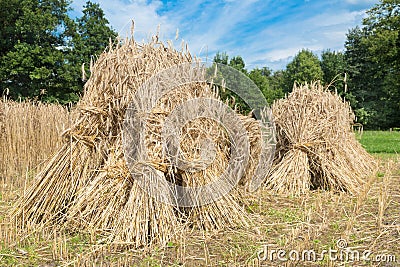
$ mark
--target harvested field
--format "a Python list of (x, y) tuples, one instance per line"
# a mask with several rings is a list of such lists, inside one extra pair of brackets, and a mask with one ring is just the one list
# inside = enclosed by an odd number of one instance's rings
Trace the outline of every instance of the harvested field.
[[(278, 135), (278, 149), (272, 171), (266, 178), (265, 186), (255, 192), (249, 192), (246, 187), (254, 171), (261, 150), (259, 124), (249, 116), (237, 115), (249, 135), (249, 163), (236, 188), (218, 200), (207, 205), (191, 207), (179, 207), (160, 202), (148, 195), (135, 179), (127, 165), (123, 147), (122, 122), (137, 89), (153, 74), (174, 64), (194, 61), (187, 51), (177, 51), (156, 41), (141, 46), (130, 39), (123, 44), (112, 46), (92, 67), (92, 75), (85, 87), (85, 94), (77, 106), (72, 117), (65, 109), (67, 121), (74, 121), (60, 138), (59, 121), (47, 119), (48, 125), (40, 126), (55, 134), (47, 134), (56, 149), (46, 153), (48, 160), (39, 170), (32, 169), (33, 175), (25, 175), (24, 169), (31, 171), (31, 162), (27, 160), (17, 176), (3, 175), (0, 191), (0, 265), (9, 266), (19, 265), (134, 266), (287, 266), (341, 266), (345, 263), (355, 266), (365, 264), (376, 266), (386, 263), (397, 264), (399, 247), (400, 159), (396, 157), (383, 161), (372, 157), (362, 148), (351, 131), (352, 112), (346, 103), (317, 84), (308, 84), (298, 87), (286, 98), (275, 103), (273, 109)], [(229, 141), (227, 130), (212, 120), (200, 117), (181, 127), (183, 162), (205, 163), (200, 161), (205, 141), (216, 145), (213, 162), (196, 174), (190, 169), (172, 167), (163, 150), (162, 125), (168, 123), (168, 116), (179, 104), (204, 97), (220, 103), (216, 90), (208, 83), (196, 83), (179, 86), (157, 102), (146, 118), (143, 143), (149, 151), (144, 166), (153, 166), (155, 177), (184, 186), (197, 186), (211, 183), (222, 173), (230, 158), (229, 152), (234, 144)], [(319, 258), (322, 250), (359, 251), (371, 250), (371, 260), (352, 258), (340, 259)], [(269, 249), (292, 251), (315, 251), (315, 258), (289, 260), (283, 261), (269, 254)], [(1, 127), (7, 130), (13, 119), (4, 111)], [(28, 103), (29, 108), (21, 110), (18, 121), (30, 114), (33, 103)], [(34, 153), (28, 149), (21, 152), (14, 149), (6, 151), (16, 158), (22, 153)], [(136, 167), (138, 175), (149, 175), (143, 170)], [(20, 141), (22, 146), (29, 146), (33, 141)], [(46, 109), (56, 112), (50, 104)], [(5, 134), (9, 139), (18, 135)], [(379, 163), (379, 172), (374, 172)]]
[[(119, 249), (109, 245), (103, 245), (94, 233), (79, 234), (67, 231), (50, 232), (43, 229), (28, 236), (15, 231), (4, 219), (10, 207), (15, 203), (27, 181), (25, 177), (3, 181), (0, 186), (0, 241), (0, 266), (47, 266), (86, 266), (94, 264), (108, 266), (261, 266), (343, 266), (344, 261), (330, 261), (326, 258), (321, 261), (290, 261), (282, 262), (257, 259), (257, 254), (264, 250), (264, 245), (270, 245), (270, 249), (300, 250), (314, 250), (318, 252), (331, 248), (337, 250), (336, 243), (338, 239), (346, 239), (348, 247), (361, 253), (365, 250), (372, 250), (371, 261), (347, 261), (350, 266), (399, 266), (400, 213), (400, 158), (390, 156), (391, 160), (381, 161), (378, 175), (371, 177), (358, 196), (350, 196), (345, 193), (334, 193), (327, 191), (314, 191), (300, 196), (290, 197), (276, 195), (267, 190), (262, 190), (248, 197), (246, 212), (253, 222), (250, 227), (239, 227), (232, 229), (204, 231), (196, 230), (187, 230), (180, 233), (170, 240), (165, 248), (158, 247), (148, 250)], [(378, 255), (386, 255), (386, 261), (372, 262)]]

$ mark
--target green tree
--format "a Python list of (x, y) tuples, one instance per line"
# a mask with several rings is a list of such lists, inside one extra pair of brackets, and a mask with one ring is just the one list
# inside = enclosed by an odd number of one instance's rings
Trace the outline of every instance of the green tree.
[(323, 80), (326, 85), (329, 85), (329, 89), (336, 91), (340, 96), (349, 101), (352, 106), (355, 106), (357, 102), (353, 93), (348, 91), (347, 80), (348, 82), (348, 74), (346, 71), (346, 65), (345, 56), (343, 52), (332, 51), (328, 49), (323, 51), (321, 55), (321, 68), (323, 72)]
[[(268, 103), (272, 103), (277, 98), (281, 97), (283, 94), (281, 90), (272, 90), (269, 85), (269, 82), (271, 78), (272, 71), (268, 68), (265, 67), (260, 69), (256, 68), (249, 72), (245, 67), (245, 62), (241, 56), (237, 56), (230, 59), (227, 54), (218, 52), (214, 58), (214, 62), (222, 64), (229, 62), (228, 66), (236, 70), (236, 72), (229, 68), (220, 68), (217, 73), (217, 77), (213, 80), (222, 85), (222, 80), (226, 80), (227, 90), (219, 86), (219, 93), (222, 100), (230, 100), (227, 102), (232, 103), (233, 98), (235, 106), (242, 114), (246, 114), (251, 111), (249, 105), (253, 107), (258, 107), (262, 101), (260, 99), (255, 91), (254, 83), (264, 95)], [(241, 96), (240, 97), (232, 91), (230, 85), (231, 85), (241, 92)], [(215, 69), (213, 65), (208, 71), (213, 74), (215, 73)], [(251, 80), (243, 78), (243, 74), (246, 75)], [(244, 73), (240, 75), (237, 71)], [(245, 98), (248, 103), (244, 102)]]
[(98, 55), (102, 53), (109, 43), (110, 37), (113, 41), (117, 37), (117, 33), (109, 26), (109, 21), (105, 17), (104, 11), (101, 9), (99, 4), (87, 1), (84, 7), (83, 12), (83, 16), (77, 19), (77, 34), (74, 41), (74, 48), (76, 56), (81, 63), (89, 63), (92, 56)]
[(249, 72), (248, 76), (257, 86), (262, 92), (264, 95), (266, 99), (269, 104), (272, 104), (274, 100), (278, 99), (282, 97), (283, 97), (283, 93), (282, 88), (277, 87), (273, 88), (271, 85), (272, 81), (273, 78), (271, 69), (270, 69), (266, 67), (260, 68), (262, 69), (256, 68), (254, 69)]
[(294, 83), (296, 82), (300, 83), (309, 82), (316, 80), (323, 80), (323, 73), (321, 67), (320, 62), (317, 56), (309, 50), (303, 49), (294, 57), (293, 61), (288, 64), (285, 71), (286, 79), (286, 85), (285, 91), (289, 93), (292, 89)]
[(1, 2), (1, 5), (12, 5), (12, 9), (1, 9), (0, 17), (12, 20), (4, 23), (6, 27), (2, 28), (1, 35), (4, 36), (1, 54), (0, 71), (0, 84), (2, 91), (8, 87), (11, 98), (26, 97), (38, 97), (42, 95), (45, 99), (50, 99), (61, 97), (61, 100), (70, 93), (68, 89), (68, 85), (62, 77), (62, 69), (60, 68), (65, 62), (65, 54), (69, 53), (66, 48), (72, 22), (67, 15), (68, 7), (68, 2), (63, 0), (46, 0), (40, 1), (27, 0), (23, 1), (12, 1), (8, 3)]
[(229, 58), (226, 52), (217, 52), (213, 60), (213, 62), (221, 64), (228, 65), (228, 62)]
[(279, 98), (282, 98), (284, 95), (284, 89), (286, 85), (286, 81), (285, 79), (286, 75), (285, 70), (277, 70), (279, 71), (275, 71), (270, 78), (270, 85), (273, 90), (280, 92), (279, 94)]
[(382, 123), (376, 126), (384, 128), (395, 127), (400, 126), (400, 0), (382, 0), (366, 13), (369, 15), (363, 21), (367, 34), (363, 41), (368, 50), (370, 60), (375, 63), (375, 74), (373, 78), (380, 86), (379, 101), (380, 107), (385, 106), (384, 110), (377, 109), (378, 113), (385, 120), (378, 120)]
[(10, 1), (1, 0), (0, 3), (0, 57), (4, 56), (8, 51), (10, 51), (17, 42), (18, 38), (16, 29), (15, 25), (20, 15), (20, 12), (18, 12), (21, 8), (20, 9), (21, 4), (19, 0), (8, 0)]
[(334, 85), (341, 84), (340, 88), (336, 88), (339, 89), (339, 90), (343, 88), (342, 83), (338, 83), (334, 81), (339, 79), (343, 80), (344, 76), (345, 68), (345, 64), (344, 55), (342, 52), (332, 51), (328, 49), (329, 50), (324, 50), (321, 54), (321, 68), (323, 72), (323, 81), (327, 84), (334, 83)]
[(376, 110), (375, 106), (379, 98), (378, 90), (372, 90), (369, 88), (379, 88), (379, 84), (374, 84), (371, 78), (374, 74), (375, 70), (375, 65), (368, 57), (368, 47), (363, 42), (363, 38), (365, 38), (365, 30), (358, 27), (350, 30), (347, 35), (347, 39), (345, 45), (345, 59), (346, 69), (345, 71), (348, 75), (348, 90), (355, 98), (355, 100), (351, 102), (352, 107), (360, 122), (366, 126), (370, 125), (370, 118), (376, 116)]
[(90, 61), (90, 56), (98, 54), (104, 50), (110, 37), (113, 38), (117, 35), (107, 26), (108, 22), (98, 4), (87, 2), (83, 12), (85, 14), (75, 22), (68, 16), (69, 0), (10, 0), (8, 1), (0, 1), (0, 21), (1, 25), (0, 32), (0, 93), (9, 88), (9, 97), (14, 99), (23, 98), (39, 98), (45, 101), (65, 103), (77, 101), (82, 90), (83, 84), (81, 80), (81, 63)]
[(400, 125), (400, 56), (399, 52), (400, 4), (399, 0), (383, 0), (366, 13), (369, 15), (363, 21), (363, 28), (356, 28), (351, 30), (347, 36), (345, 58), (348, 72), (350, 77), (349, 84), (349, 88), (353, 93), (357, 101), (353, 108), (367, 128), (380, 128), (385, 129), (391, 127), (396, 127)]
[[(220, 98), (224, 101), (228, 101), (232, 108), (237, 108), (240, 112), (245, 113), (249, 112), (250, 110), (248, 106), (234, 91), (232, 87), (233, 86), (237, 89), (241, 89), (246, 87), (243, 81), (242, 76), (233, 71), (228, 68), (219, 68), (216, 76), (213, 81), (220, 85), (224, 84), (226, 88), (222, 86), (218, 86), (219, 90), (219, 94)], [(226, 52), (217, 52), (217, 53), (213, 60), (214, 63), (223, 64), (242, 72), (242, 73), (247, 74), (244, 61), (241, 56), (234, 57), (230, 59)], [(214, 75), (215, 70), (214, 66), (207, 70)], [(244, 96), (248, 99), (249, 95)]]
[(245, 63), (242, 57), (240, 56), (236, 56), (232, 58), (231, 58), (229, 62), (229, 66), (233, 67), (234, 68), (239, 71), (243, 72), (243, 73), (247, 74), (247, 70), (245, 68)]

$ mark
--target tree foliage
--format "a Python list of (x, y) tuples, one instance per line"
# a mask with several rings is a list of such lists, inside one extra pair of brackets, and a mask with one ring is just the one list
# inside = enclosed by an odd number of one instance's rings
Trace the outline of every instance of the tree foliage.
[(236, 56), (232, 58), (231, 58), (229, 62), (229, 66), (236, 69), (237, 70), (243, 73), (247, 74), (247, 70), (245, 68), (245, 63), (242, 57), (240, 56)]
[[(243, 58), (240, 56), (235, 56), (230, 59), (226, 52), (223, 53), (219, 52), (215, 56), (213, 62), (227, 65), (241, 72), (245, 75), (258, 87), (265, 97), (268, 103), (271, 104), (275, 100), (279, 98), (283, 97), (283, 93), (282, 88), (278, 86), (274, 83), (274, 79), (272, 70), (266, 67), (260, 68), (256, 68), (250, 71), (247, 70)], [(229, 99), (235, 99), (235, 103), (239, 110), (245, 113), (250, 112), (250, 107), (244, 102), (242, 98), (235, 94), (234, 92), (230, 91), (228, 86), (228, 90), (224, 90), (223, 88), (220, 88), (220, 97), (224, 100)], [(221, 73), (221, 77), (224, 77), (225, 80), (229, 79), (231, 81), (235, 81), (237, 88), (242, 89), (247, 87), (249, 85), (240, 77), (236, 77), (236, 72), (224, 72), (226, 73)], [(243, 96), (247, 99), (252, 99), (251, 92), (242, 91)], [(214, 72), (214, 69), (210, 70)], [(275, 86), (270, 85), (274, 84)]]
[(108, 38), (117, 36), (108, 26), (108, 21), (104, 19), (104, 14), (98, 5), (87, 2), (82, 17), (75, 21), (68, 16), (69, 2), (65, 0), (11, 0), (7, 1), (0, 1), (0, 38), (1, 47), (0, 54), (0, 91), (9, 91), (9, 97), (14, 99), (23, 98), (39, 98), (46, 101), (56, 101), (64, 103), (77, 101), (82, 89), (83, 84), (81, 80), (81, 63), (90, 61), (90, 56), (97, 54), (108, 44)]
[(349, 83), (349, 87), (356, 99), (356, 103), (353, 108), (362, 118), (361, 122), (369, 128), (377, 128), (386, 129), (392, 127), (398, 127), (400, 123), (400, 54), (399, 50), (400, 38), (399, 32), (400, 26), (400, 0), (383, 0), (367, 12), (368, 16), (364, 19), (362, 28), (357, 27), (349, 31), (347, 36), (345, 56), (347, 68), (350, 78)]
[(338, 90), (342, 90), (344, 86), (342, 82), (345, 71), (345, 64), (344, 55), (342, 52), (332, 51), (328, 49), (323, 51), (321, 55), (321, 69), (323, 73), (323, 81), (328, 84), (332, 84), (337, 87)]
[(213, 60), (213, 62), (221, 64), (228, 65), (229, 57), (226, 52), (217, 52)]
[(264, 67), (260, 69), (256, 68), (250, 71), (248, 76), (257, 86), (262, 92), (266, 99), (269, 104), (272, 104), (274, 100), (281, 98), (284, 96), (283, 90), (281, 86), (276, 81), (278, 76), (274, 75), (272, 71), (272, 70), (266, 67)]
[(114, 39), (118, 35), (108, 26), (109, 22), (105, 17), (105, 15), (99, 4), (88, 1), (84, 7), (83, 12), (83, 16), (77, 19), (77, 34), (74, 43), (75, 50), (77, 51), (77, 56), (81, 63), (90, 61), (91, 56), (96, 55), (102, 53), (106, 45), (109, 38)]
[(323, 74), (318, 56), (317, 56), (309, 50), (303, 49), (294, 57), (292, 62), (287, 65), (285, 74), (286, 82), (285, 91), (290, 92), (295, 82), (300, 83), (308, 82), (316, 80), (323, 80)]

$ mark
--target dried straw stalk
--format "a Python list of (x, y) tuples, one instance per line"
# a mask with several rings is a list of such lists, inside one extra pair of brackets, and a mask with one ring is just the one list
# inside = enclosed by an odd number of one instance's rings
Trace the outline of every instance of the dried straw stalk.
[(0, 100), (0, 139), (4, 136), (5, 132), (5, 103), (1, 98)]
[(50, 104), (33, 101), (12, 101), (4, 97), (0, 102), (0, 178), (2, 176), (11, 179), (15, 177), (25, 176), (27, 172), (38, 171), (43, 167), (40, 164), (46, 160), (56, 152), (63, 144), (63, 140), (60, 135), (65, 129), (71, 126), (70, 121), (73, 115), (67, 108), (57, 104)]

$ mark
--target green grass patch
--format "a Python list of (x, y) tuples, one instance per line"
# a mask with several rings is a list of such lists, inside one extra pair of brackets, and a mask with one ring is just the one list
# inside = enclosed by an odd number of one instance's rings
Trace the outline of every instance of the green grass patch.
[(276, 219), (279, 222), (289, 223), (293, 223), (298, 222), (303, 220), (302, 216), (298, 210), (295, 210), (287, 208), (283, 209), (279, 209), (269, 208), (266, 214), (267, 214), (272, 218)]
[(365, 149), (370, 153), (378, 154), (400, 154), (400, 132), (395, 131), (389, 132), (391, 131), (364, 131), (362, 135), (357, 135), (357, 138)]

